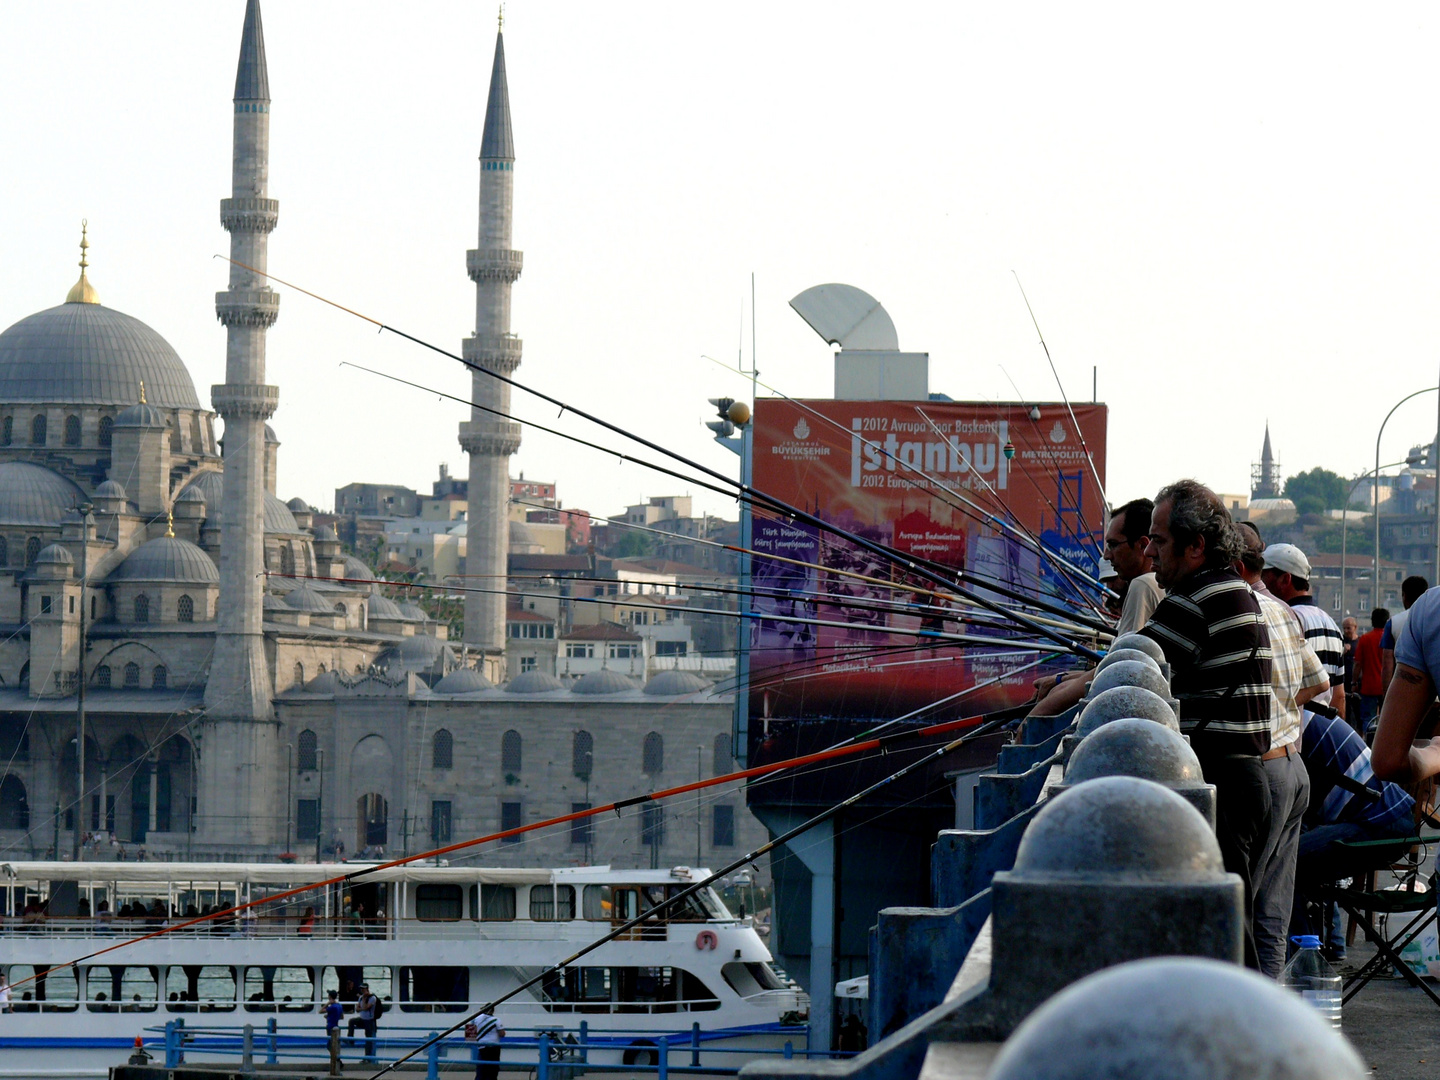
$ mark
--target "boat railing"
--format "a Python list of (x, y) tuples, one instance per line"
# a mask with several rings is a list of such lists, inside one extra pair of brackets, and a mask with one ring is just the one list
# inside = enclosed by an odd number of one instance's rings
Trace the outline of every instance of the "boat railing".
[[(583, 1021), (574, 1029), (555, 1026), (523, 1028), (509, 1026), (500, 1045), (502, 1068), (534, 1068), (536, 1080), (566, 1080), (590, 1072), (655, 1075), (661, 1080), (672, 1074), (736, 1075), (744, 1064), (762, 1056), (793, 1058), (842, 1058), (854, 1056), (848, 1052), (809, 1049), (809, 1026), (773, 1024), (703, 1030), (698, 1022), (681, 1031), (605, 1029), (596, 1033)], [(314, 1026), (280, 1025), (274, 1017), (263, 1025), (190, 1026), (182, 1018), (146, 1030), (146, 1052), (163, 1055), (165, 1068), (175, 1069), (190, 1060), (214, 1058), (238, 1060), (241, 1069), (315, 1062), (318, 1069), (329, 1062), (328, 1038)], [(392, 1025), (382, 1022), (373, 1041), (362, 1032), (342, 1038), (342, 1059), (385, 1066), (420, 1048), (416, 1063), (425, 1065), (427, 1080), (439, 1080), (440, 1072), (479, 1062), (479, 1047), (458, 1034), (441, 1038), (438, 1029)], [(620, 1061), (602, 1062), (591, 1057), (597, 1051), (619, 1052)], [(762, 1039), (782, 1045), (757, 1045)], [(740, 1041), (745, 1045), (718, 1045)]]

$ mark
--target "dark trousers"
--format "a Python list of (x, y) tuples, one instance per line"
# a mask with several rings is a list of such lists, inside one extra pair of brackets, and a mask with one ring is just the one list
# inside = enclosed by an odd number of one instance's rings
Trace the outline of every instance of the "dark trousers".
[(502, 1047), (497, 1043), (481, 1045), (478, 1049), (479, 1060), (476, 1071), (475, 1080), (497, 1080), (499, 1071), (499, 1061)]
[(1271, 795), (1264, 764), (1259, 756), (1208, 756), (1200, 760), (1205, 781), (1217, 789), (1216, 835), (1226, 870), (1241, 877), (1244, 888), (1244, 957), (1246, 966), (1258, 970), (1259, 966), (1253, 929), (1254, 911), (1254, 887), (1269, 826)]
[(1305, 830), (1300, 837), (1292, 928), (1292, 933), (1315, 934), (1324, 938), (1333, 955), (1343, 956), (1345, 949), (1344, 936), (1331, 933), (1335, 904), (1325, 903), (1318, 919), (1309, 908), (1307, 893), (1318, 886), (1330, 885), (1346, 877), (1357, 877), (1389, 864), (1394, 857), (1393, 851), (1370, 854), (1340, 847), (1341, 842), (1399, 839), (1412, 834), (1415, 830), (1407, 821), (1383, 828), (1361, 823), (1328, 824)]
[(377, 1027), (377, 1022), (373, 1019), (358, 1017), (353, 1017), (348, 1021), (347, 1030), (347, 1036), (353, 1039), (355, 1028), (360, 1025), (366, 1036), (365, 1047), (365, 1060), (370, 1061), (374, 1060), (376, 1047), (375, 1042)]

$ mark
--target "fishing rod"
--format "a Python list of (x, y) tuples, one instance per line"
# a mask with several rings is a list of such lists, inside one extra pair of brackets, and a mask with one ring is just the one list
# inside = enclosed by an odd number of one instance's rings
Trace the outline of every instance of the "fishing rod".
[[(842, 537), (884, 559), (899, 563), (940, 585), (952, 588), (998, 614), (1008, 614), (1004, 609), (983, 597), (959, 588), (950, 580), (918, 564), (914, 558), (841, 528), (817, 516), (735, 480), (638, 434), (565, 401), (382, 322), (261, 270), (225, 256), (216, 255), (228, 262), (289, 287), (427, 349), (457, 362), (473, 372), (482, 373), (558, 407), (562, 414), (567, 411), (707, 475), (754, 499), (759, 499), (778, 512)], [(1009, 612), (1010, 617), (1034, 632), (1097, 661), (1102, 658), (1098, 652), (1036, 623), (1019, 613)]]
[[(1074, 571), (1094, 581), (1093, 577), (1047, 546), (1010, 511), (1015, 523), (1007, 522), (992, 511), (975, 503), (956, 489), (949, 487), (922, 470), (894, 457), (879, 443), (869, 440), (803, 401), (793, 398), (769, 384), (758, 382), (767, 391), (800, 408), (853, 439), (858, 438), (862, 445), (872, 448), (907, 472), (915, 473), (959, 500), (964, 506), (953, 504), (930, 493), (944, 504), (965, 514), (984, 524), (989, 524), (1013, 534), (1043, 557), (1055, 562), (1064, 564)], [(743, 372), (711, 357), (703, 356), (727, 371), (748, 376), (748, 372)], [(991, 488), (991, 493), (1003, 510), (1010, 510)], [(923, 489), (922, 485), (910, 481), (910, 486)], [(972, 464), (970, 469), (984, 482)]]
[(1081, 443), (1081, 446), (1103, 502), (1108, 506), (1109, 501), (1103, 483), (1100, 479), (1083, 432), (1075, 416), (1073, 408), (1063, 386), (1049, 349), (1017, 272), (1012, 270), (1023, 300), (1036, 330), (1041, 345), (1066, 407)]
[[(334, 885), (353, 884), (368, 875), (533, 832), (608, 813), (709, 788), (808, 766), (873, 750), (889, 753), (891, 747), (912, 740), (920, 740), (974, 727), (977, 738), (983, 728), (993, 727), (978, 716), (951, 720), (885, 736), (856, 737), (831, 748), (635, 796), (548, 819), (449, 844), (420, 853), (361, 868), (193, 918), (109, 945), (53, 967), (49, 971), (69, 969), (135, 944), (165, 936), (267, 904), (272, 904)], [(11, 984), (14, 988), (43, 976), (42, 972)], [(929, 703), (911, 716), (941, 703)], [(981, 687), (977, 685), (960, 692), (965, 694)]]
[[(565, 439), (598, 451), (698, 486), (729, 498), (737, 498), (756, 506), (756, 500), (749, 495), (734, 492), (654, 463), (535, 422), (520, 419), (511, 414), (397, 376), (345, 360), (341, 365), (351, 367), (462, 404), (466, 404), (483, 411)], [(1023, 603), (1072, 618), (1077, 617), (1072, 610), (1049, 605), (1038, 599), (1011, 588), (1004, 583), (965, 571), (957, 571), (976, 585)], [(783, 559), (781, 557), (736, 546), (716, 544), (727, 549), (761, 558)], [(920, 557), (898, 552), (883, 545), (878, 545), (892, 561), (903, 558), (912, 561)], [(820, 527), (848, 539), (850, 534), (826, 523), (822, 519), (814, 518)], [(840, 570), (809, 563), (799, 563), (833, 573), (845, 573)], [(971, 603), (993, 611), (1002, 610), (972, 598)], [(1096, 622), (1092, 628), (1103, 634), (1110, 628)], [(780, 522), (780, 518), (769, 518), (762, 514), (760, 519)], [(774, 512), (774, 507), (766, 503), (762, 508)], [(968, 593), (957, 589), (962, 597), (969, 597)], [(946, 578), (945, 582), (952, 588), (957, 587)], [(592, 520), (600, 520), (589, 514), (585, 515)], [(727, 481), (733, 486), (737, 486), (734, 481)], [(471, 367), (468, 361), (461, 361)], [(944, 566), (935, 562), (934, 566)]]
[(445, 1030), (434, 1035), (408, 1053), (373, 1073), (367, 1080), (378, 1080), (452, 1034), (482, 1014), (490, 1014), (497, 1007), (597, 949), (646, 923), (658, 921), (666, 910), (675, 906), (728, 875), (842, 813), (847, 809), (920, 768), (936, 762), (973, 740), (1000, 727), (1005, 722), (997, 719), (986, 723), (930, 752), (808, 819), (661, 901), (649, 909), (580, 948), (564, 959), (546, 968), (505, 993), (489, 1001)]

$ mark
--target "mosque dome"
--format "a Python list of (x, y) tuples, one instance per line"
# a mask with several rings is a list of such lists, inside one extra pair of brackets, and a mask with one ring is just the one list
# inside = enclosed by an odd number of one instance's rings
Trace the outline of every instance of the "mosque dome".
[(692, 672), (671, 669), (662, 671), (649, 680), (642, 689), (646, 695), (666, 696), (690, 695), (704, 692), (710, 688), (711, 683)]
[[(118, 482), (112, 479), (107, 479), (97, 486), (94, 493), (95, 497), (101, 499), (126, 499), (127, 495), (123, 486)], [(186, 494), (182, 492), (181, 499), (185, 499)]]
[(189, 373), (173, 347), (151, 327), (124, 313), (81, 299), (30, 315), (0, 333), (0, 400), (9, 403), (58, 403), (84, 405), (133, 406), (139, 399), (142, 380), (150, 405), (165, 409), (202, 409)]
[(493, 684), (472, 667), (462, 667), (455, 670), (437, 682), (433, 688), (435, 694), (456, 695), (493, 689)]
[(416, 604), (412, 602), (405, 602), (398, 605), (403, 618), (413, 621), (422, 622), (426, 622), (430, 619), (423, 610)]
[(383, 653), (376, 661), (376, 666), (393, 676), (409, 672), (441, 674), (454, 667), (458, 661), (453, 649), (436, 637), (424, 634), (418, 634), (403, 639)]
[[(210, 470), (200, 474), (186, 486), (181, 495), (192, 490), (197, 490), (205, 499), (208, 509), (207, 516), (212, 527), (220, 524), (223, 511), (223, 492), (224, 488), (223, 473), (215, 470)], [(267, 492), (265, 496), (264, 513), (264, 528), (266, 533), (278, 533), (301, 534), (300, 530), (289, 508), (277, 497)]]
[(144, 400), (123, 410), (115, 416), (115, 427), (123, 427), (157, 429), (164, 429), (168, 427), (166, 418), (162, 411)]
[(287, 501), (285, 505), (292, 511), (309, 512), (309, 505), (301, 498), (298, 496)]
[[(360, 559), (352, 555), (345, 555), (344, 560), (344, 577), (364, 581), (375, 581), (374, 572)], [(317, 535), (317, 539), (323, 538)]]
[(571, 693), (590, 695), (595, 694), (613, 694), (636, 690), (636, 684), (629, 678), (616, 671), (607, 668), (585, 674), (575, 681), (571, 687)]
[(263, 611), (287, 611), (291, 610), (283, 598), (273, 593), (267, 591), (264, 595), (263, 600)]
[(203, 550), (187, 540), (169, 536), (153, 539), (141, 545), (125, 558), (109, 577), (110, 581), (180, 582), (187, 583), (218, 584), (219, 576), (215, 563)]
[(378, 594), (373, 594), (368, 601), (368, 611), (370, 619), (397, 620), (403, 620), (404, 616), (397, 604), (388, 598)]
[(85, 501), (82, 491), (69, 480), (46, 468), (26, 462), (13, 461), (0, 464), (0, 525), (58, 525), (66, 512)]
[(315, 530), (313, 534), (316, 540), (327, 541), (338, 541), (338, 537), (334, 529), (328, 525), (323, 525), (317, 530)]
[[(206, 496), (200, 488), (191, 486), (187, 488), (177, 497), (176, 502), (198, 502), (203, 506), (207, 505)], [(119, 497), (125, 497), (121, 487)], [(112, 481), (105, 481), (106, 484), (115, 483)], [(97, 496), (101, 489), (97, 488)], [(102, 484), (102, 488), (106, 485)]]
[(536, 694), (564, 690), (564, 685), (556, 676), (537, 670), (532, 670), (521, 674), (510, 680), (504, 688), (508, 693), (525, 694)]
[(47, 564), (73, 566), (74, 558), (68, 550), (59, 544), (49, 544), (36, 555), (35, 564)]
[(303, 583), (290, 591), (285, 598), (285, 605), (291, 609), (312, 613), (337, 614), (335, 605), (311, 585)]

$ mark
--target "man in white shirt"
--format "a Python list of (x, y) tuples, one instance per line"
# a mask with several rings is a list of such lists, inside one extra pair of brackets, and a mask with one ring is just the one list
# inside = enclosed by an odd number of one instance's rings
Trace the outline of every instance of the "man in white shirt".
[(478, 1059), (475, 1080), (497, 1080), (501, 1047), (500, 1043), (505, 1034), (505, 1029), (497, 1018), (485, 1012), (481, 1012), (465, 1025), (465, 1039), (476, 1042), (478, 1047)]

